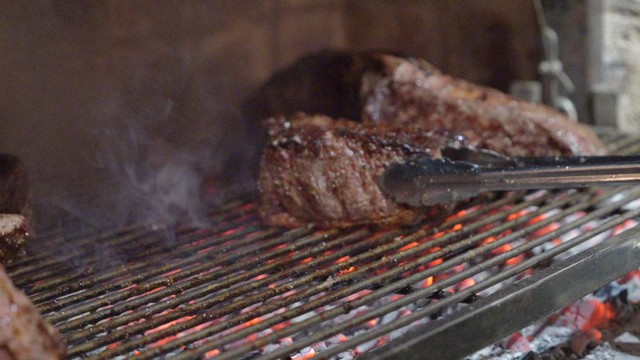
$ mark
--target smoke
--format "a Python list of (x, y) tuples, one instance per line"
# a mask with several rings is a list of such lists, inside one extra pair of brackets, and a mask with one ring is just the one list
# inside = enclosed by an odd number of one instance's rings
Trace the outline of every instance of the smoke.
[(88, 189), (73, 189), (57, 195), (56, 205), (86, 223), (98, 229), (117, 228), (131, 223), (160, 224), (169, 228), (166, 237), (171, 239), (172, 225), (183, 224), (194, 227), (204, 227), (209, 225), (208, 211), (215, 203), (254, 189), (255, 158), (258, 150), (249, 127), (237, 104), (244, 98), (236, 92), (226, 92), (222, 84), (237, 81), (232, 74), (225, 74), (212, 62), (206, 75), (202, 71), (203, 64), (195, 65), (188, 53), (171, 46), (159, 46), (152, 49), (142, 57), (130, 60), (129, 77), (122, 82), (115, 83), (109, 93), (114, 94), (111, 108), (116, 109), (111, 117), (93, 130), (94, 146), (88, 157), (90, 165), (85, 169), (88, 184)]
[[(115, 197), (115, 203), (118, 208), (114, 214), (121, 219), (115, 219), (117, 224), (127, 222), (144, 222), (170, 224), (181, 221), (190, 225), (203, 226), (207, 225), (206, 208), (201, 192), (201, 186), (205, 175), (202, 166), (208, 160), (192, 153), (188, 150), (165, 142), (160, 139), (153, 139), (140, 128), (136, 129), (134, 124), (130, 124), (124, 133), (110, 128), (104, 138), (103, 151), (97, 154), (99, 163), (111, 178), (109, 182), (114, 190), (109, 192)], [(214, 152), (213, 146), (209, 151)]]

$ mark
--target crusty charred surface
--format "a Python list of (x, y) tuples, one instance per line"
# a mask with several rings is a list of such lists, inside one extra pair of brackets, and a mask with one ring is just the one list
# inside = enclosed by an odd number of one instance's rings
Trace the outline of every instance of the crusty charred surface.
[(389, 55), (377, 55), (378, 64), (363, 76), (361, 95), (364, 100), (363, 121), (377, 123), (409, 124), (422, 126), (428, 129), (441, 129), (465, 135), (472, 145), (500, 152), (507, 148), (511, 149), (511, 156), (546, 156), (579, 154), (584, 155), (601, 155), (606, 153), (606, 147), (588, 127), (572, 121), (549, 107), (517, 100), (501, 92), (444, 75), (425, 61), (401, 58)]
[(378, 185), (378, 179), (391, 163), (417, 156), (440, 157), (440, 149), (449, 146), (460, 146), (461, 142), (433, 132), (415, 131), (406, 126), (402, 127), (379, 125), (370, 126), (343, 120), (334, 120), (328, 117), (298, 115), (290, 119), (282, 117), (269, 120), (269, 140), (262, 159), (258, 183), (262, 202), (261, 210), (263, 218), (267, 224), (279, 226), (294, 227), (312, 222), (327, 226), (343, 227), (367, 223), (386, 225), (409, 224), (419, 219), (425, 210), (412, 208), (396, 203), (384, 194)]
[(26, 242), (28, 235), (25, 218), (21, 215), (13, 214), (0, 214), (0, 264), (7, 264), (19, 257), (25, 255), (26, 246)]
[(0, 267), (0, 360), (30, 360), (37, 359), (45, 360), (64, 359), (66, 348), (58, 332), (42, 318), (28, 298), (14, 287), (1, 266)]
[[(501, 92), (444, 75), (425, 61), (371, 52), (352, 54), (342, 53), (302, 59), (290, 76), (285, 76), (290, 69), (281, 70), (280, 77), (288, 81), (271, 83), (266, 87), (277, 96), (266, 96), (271, 102), (267, 109), (287, 114), (295, 110), (311, 109), (329, 114), (348, 114), (362, 123), (331, 119), (323, 116), (296, 116), (271, 120), (270, 138), (261, 161), (259, 183), (262, 200), (262, 213), (266, 223), (291, 227), (313, 222), (328, 226), (345, 226), (369, 223), (393, 225), (412, 223), (429, 209), (411, 209), (395, 203), (384, 195), (376, 181), (391, 162), (402, 161), (417, 155), (439, 156), (441, 148), (454, 139), (464, 139), (465, 145), (491, 150), (507, 156), (601, 155), (606, 153), (605, 146), (590, 129), (545, 106), (519, 101)], [(298, 72), (324, 77), (324, 68), (336, 63), (341, 64), (324, 79), (329, 83), (295, 83)], [(356, 99), (340, 95), (358, 93)], [(352, 115), (356, 108), (361, 114)], [(458, 134), (447, 137), (443, 133)], [(326, 89), (329, 96), (321, 94)]]
[(10, 154), (0, 153), (0, 214), (19, 214), (24, 216), (28, 228), (31, 223), (32, 211), (30, 197), (29, 183), (26, 169), (22, 161), (17, 156)]

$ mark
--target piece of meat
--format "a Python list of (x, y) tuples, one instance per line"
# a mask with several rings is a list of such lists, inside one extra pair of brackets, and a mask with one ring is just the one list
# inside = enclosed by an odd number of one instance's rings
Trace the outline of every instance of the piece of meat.
[[(370, 223), (391, 225), (412, 223), (426, 211), (439, 209), (409, 209), (384, 196), (376, 181), (391, 161), (402, 161), (419, 153), (439, 156), (438, 145), (462, 139), (467, 146), (491, 150), (509, 157), (575, 155), (601, 155), (606, 153), (606, 147), (588, 127), (574, 122), (556, 111), (545, 106), (519, 101), (503, 93), (444, 75), (425, 61), (369, 52), (354, 55), (344, 54), (333, 59), (352, 58), (351, 65), (342, 68), (341, 74), (349, 74), (349, 82), (343, 76), (329, 77), (337, 80), (315, 108), (309, 90), (296, 92), (294, 80), (279, 75), (281, 80), (271, 91), (290, 94), (281, 108), (276, 96), (269, 97), (272, 101), (269, 112), (277, 108), (288, 114), (296, 109), (296, 95), (305, 100), (299, 108), (341, 115), (351, 106), (330, 106), (336, 94), (357, 92), (358, 96), (352, 105), (359, 108), (361, 124), (319, 116), (296, 115), (288, 120), (281, 118), (270, 121), (272, 127), (261, 162), (258, 184), (262, 201), (262, 214), (267, 224), (292, 227), (313, 221), (325, 226), (345, 226)], [(306, 67), (298, 65), (297, 72), (317, 70), (311, 61)], [(401, 152), (405, 146), (418, 152), (409, 154)], [(325, 85), (314, 88), (314, 95)], [(383, 138), (385, 146), (377, 144)], [(327, 68), (329, 61), (321, 65)], [(456, 134), (448, 137), (444, 133)]]
[(48, 360), (61, 359), (65, 358), (66, 348), (57, 330), (43, 319), (30, 301), (25, 295), (15, 288), (0, 265), (0, 360)]
[(13, 260), (25, 254), (25, 247), (28, 234), (26, 227), (26, 221), (24, 216), (15, 214), (0, 214), (0, 264), (8, 264)]
[(0, 153), (0, 214), (19, 214), (24, 216), (27, 226), (30, 227), (32, 219), (32, 209), (31, 205), (29, 183), (26, 169), (21, 160), (17, 156), (10, 154)]
[[(294, 227), (313, 222), (326, 227), (344, 227), (361, 224), (394, 225), (404, 225), (416, 222), (427, 212), (447, 212), (454, 207), (411, 208), (395, 202), (384, 194), (378, 183), (380, 177), (391, 163), (404, 161), (421, 156), (440, 157), (442, 149), (449, 147), (457, 148), (469, 145), (467, 139), (461, 135), (450, 135), (437, 131), (428, 131), (421, 127), (408, 124), (365, 124), (344, 120), (336, 120), (322, 115), (310, 116), (299, 114), (290, 118), (280, 117), (269, 119), (269, 139), (261, 161), (258, 183), (261, 200), (261, 216), (267, 225)], [(507, 156), (521, 155), (522, 149), (503, 137), (503, 133), (497, 133), (494, 137), (495, 142), (494, 151)], [(556, 155), (561, 150), (551, 144), (543, 155)]]
[(518, 100), (496, 90), (474, 84), (445, 75), (423, 60), (401, 58), (389, 55), (376, 55), (377, 64), (363, 75), (361, 86), (361, 96), (364, 104), (362, 118), (364, 122), (420, 125), (428, 129), (440, 129), (465, 135), (472, 145), (496, 151), (511, 145), (514, 156), (593, 155), (606, 155), (606, 147), (590, 129), (582, 124), (572, 121), (560, 113), (546, 106)]
[(442, 74), (439, 70), (424, 60), (407, 58), (379, 51), (349, 52), (325, 50), (302, 57), (291, 65), (277, 72), (246, 101), (245, 114), (253, 124), (251, 128), (260, 130), (259, 123), (266, 118), (281, 115), (287, 116), (299, 112), (324, 114), (330, 117), (377, 123), (412, 123), (431, 129), (439, 129), (466, 135), (473, 145), (491, 149), (505, 146), (495, 143), (496, 133), (502, 133), (501, 139), (519, 147), (520, 155), (534, 156), (548, 153), (546, 147), (551, 146), (559, 151), (555, 155), (587, 154), (594, 155), (606, 153), (606, 148), (593, 132), (586, 126), (572, 121), (562, 114), (546, 106), (518, 100), (501, 92)]
[[(324, 50), (301, 57), (290, 65), (273, 74), (269, 79), (262, 84), (244, 101), (242, 110), (249, 132), (248, 137), (252, 139), (257, 149), (262, 149), (266, 142), (266, 132), (263, 126), (263, 120), (275, 116), (290, 116), (300, 112), (311, 114), (322, 114), (335, 118), (344, 118), (352, 120), (359, 120), (362, 112), (362, 106), (360, 94), (361, 81), (364, 71), (372, 66), (375, 59), (373, 55), (379, 53), (374, 51), (362, 52), (350, 52), (331, 50)], [(256, 152), (255, 156), (249, 160), (253, 169), (257, 169), (261, 153)]]
[(391, 163), (419, 156), (440, 157), (440, 150), (447, 147), (462, 147), (465, 143), (463, 138), (450, 137), (436, 132), (429, 132), (407, 126), (398, 127), (391, 125), (366, 125), (344, 120), (336, 120), (323, 116), (307, 116), (299, 114), (292, 118), (278, 117), (269, 120), (269, 141), (263, 154), (258, 183), (261, 199), (261, 215), (267, 224), (279, 226), (294, 227), (313, 222), (326, 226), (345, 227), (358, 224), (373, 223), (383, 225), (410, 224), (420, 219), (427, 209), (412, 208), (396, 203), (384, 194), (378, 183), (379, 178)]

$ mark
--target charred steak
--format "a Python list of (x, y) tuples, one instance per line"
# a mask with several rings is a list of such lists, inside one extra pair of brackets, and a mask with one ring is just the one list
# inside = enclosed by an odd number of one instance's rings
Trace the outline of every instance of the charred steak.
[(19, 214), (24, 216), (28, 226), (31, 221), (31, 215), (32, 211), (31, 206), (29, 185), (27, 173), (24, 164), (17, 156), (10, 154), (0, 153), (0, 214)]
[(28, 236), (25, 219), (23, 216), (15, 214), (0, 214), (0, 264), (6, 264), (19, 257), (24, 255), (27, 236)]
[(42, 318), (28, 298), (14, 287), (1, 266), (0, 267), (0, 360), (29, 360), (40, 359), (44, 360), (63, 359), (66, 352), (66, 348), (58, 332)]
[[(262, 201), (262, 214), (267, 224), (293, 227), (312, 221), (327, 226), (345, 226), (368, 223), (387, 224), (405, 224), (416, 220), (428, 209), (416, 210), (395, 203), (383, 194), (377, 184), (377, 179), (392, 161), (403, 161), (418, 154), (438, 156), (440, 147), (459, 141), (468, 146), (491, 150), (507, 156), (601, 155), (606, 153), (606, 147), (590, 129), (545, 106), (519, 101), (501, 92), (444, 75), (425, 61), (369, 52), (352, 54), (336, 52), (322, 55), (322, 62), (310, 56), (293, 65), (288, 76), (286, 68), (262, 87), (262, 101), (268, 101), (267, 115), (273, 115), (274, 110), (288, 115), (296, 110), (296, 98), (300, 97), (300, 110), (310, 110), (340, 116), (352, 116), (355, 107), (360, 112), (353, 117), (362, 124), (320, 116), (296, 115), (269, 121), (268, 141), (261, 161), (258, 185)], [(329, 82), (326, 94), (318, 93), (316, 84), (296, 84), (296, 78), (313, 79), (322, 78), (322, 89)], [(332, 63), (339, 69), (324, 78), (322, 69), (329, 68)], [(286, 101), (280, 102), (275, 94), (286, 94)], [(339, 97), (347, 93), (348, 104)], [(303, 90), (309, 86), (316, 90)]]
[(503, 146), (494, 143), (497, 132), (505, 136), (498, 137), (521, 148), (519, 155), (549, 155), (546, 149), (550, 145), (560, 154), (605, 154), (605, 148), (601, 141), (585, 126), (572, 121), (562, 114), (546, 106), (518, 100), (499, 91), (445, 75), (425, 60), (406, 58), (375, 51), (351, 52), (326, 50), (305, 56), (289, 66), (277, 72), (245, 102), (245, 115), (256, 123), (268, 117), (283, 115), (288, 116), (298, 112), (315, 113), (358, 121), (378, 123), (410, 123), (424, 126), (428, 129), (442, 129), (455, 133), (465, 134), (472, 144), (491, 149)]
[[(449, 147), (458, 148), (469, 144), (464, 136), (453, 136), (437, 131), (430, 131), (408, 124), (363, 124), (345, 120), (336, 120), (323, 116), (308, 116), (300, 114), (290, 118), (281, 117), (269, 119), (269, 139), (261, 161), (258, 183), (261, 199), (261, 215), (268, 225), (294, 227), (312, 222), (329, 227), (343, 227), (361, 224), (397, 225), (414, 223), (428, 211), (448, 211), (441, 207), (425, 209), (411, 208), (395, 202), (384, 194), (378, 184), (379, 178), (391, 163), (403, 161), (419, 156), (441, 157), (441, 149)], [(494, 138), (495, 142), (494, 151), (507, 156), (521, 155), (522, 149), (504, 138), (504, 134), (498, 132)], [(553, 155), (561, 152), (558, 148), (549, 146), (545, 155)]]
[(294, 227), (313, 222), (328, 226), (346, 227), (351, 225), (374, 222), (384, 224), (407, 224), (415, 221), (424, 213), (424, 209), (410, 208), (396, 203), (386, 196), (378, 186), (378, 178), (390, 164), (414, 156), (440, 156), (440, 149), (447, 147), (458, 147), (465, 144), (434, 132), (416, 131), (407, 126), (399, 127), (384, 125), (366, 125), (344, 120), (336, 120), (323, 116), (305, 116), (301, 114), (291, 118), (280, 117), (269, 120), (269, 141), (264, 152), (260, 169), (258, 185), (261, 196), (261, 214), (266, 223), (279, 226)]
[(441, 129), (466, 136), (471, 145), (498, 151), (508, 146), (513, 147), (512, 156), (540, 156), (580, 154), (585, 155), (601, 155), (606, 153), (606, 147), (589, 128), (571, 120), (549, 107), (517, 100), (496, 90), (480, 86), (445, 75), (423, 60), (405, 59), (389, 55), (377, 55), (375, 69), (364, 73), (361, 85), (361, 93), (364, 103), (362, 116), (363, 122), (403, 124), (415, 124), (430, 129)]

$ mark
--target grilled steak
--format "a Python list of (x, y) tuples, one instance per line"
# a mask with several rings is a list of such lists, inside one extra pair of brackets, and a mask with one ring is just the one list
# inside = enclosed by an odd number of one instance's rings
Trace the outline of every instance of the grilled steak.
[(10, 214), (0, 214), (0, 264), (6, 264), (18, 257), (24, 255), (27, 236), (26, 226), (24, 217), (20, 215)]
[(28, 179), (26, 170), (22, 162), (17, 156), (0, 152), (0, 214), (19, 214), (25, 217), (28, 226), (31, 222), (31, 218), (32, 212), (30, 198), (30, 193)]
[(440, 149), (447, 147), (461, 147), (464, 143), (463, 139), (456, 140), (434, 132), (415, 131), (409, 127), (399, 127), (384, 125), (367, 125), (321, 116), (307, 117), (301, 114), (291, 119), (281, 117), (268, 120), (270, 138), (262, 158), (258, 184), (262, 202), (261, 213), (264, 220), (271, 225), (295, 227), (312, 221), (323, 225), (344, 227), (361, 223), (406, 224), (416, 221), (426, 210), (411, 208), (396, 203), (383, 194), (378, 184), (378, 178), (391, 163), (415, 156), (440, 156)]
[[(443, 146), (470, 146), (494, 151), (507, 156), (601, 155), (606, 153), (605, 146), (590, 129), (545, 106), (519, 101), (500, 92), (446, 76), (425, 61), (372, 53), (349, 54), (339, 53), (321, 63), (320, 71), (311, 63), (306, 66), (294, 65), (294, 76), (286, 77), (281, 73), (264, 87), (272, 94), (288, 94), (286, 102), (278, 103), (277, 96), (265, 96), (272, 101), (267, 110), (291, 113), (296, 109), (296, 95), (304, 100), (300, 108), (340, 115), (350, 114), (354, 106), (361, 110), (357, 117), (361, 124), (344, 120), (333, 120), (329, 117), (296, 115), (288, 119), (281, 117), (269, 121), (269, 137), (261, 163), (258, 184), (262, 201), (262, 214), (267, 224), (293, 227), (312, 221), (327, 226), (347, 226), (366, 223), (387, 224), (406, 224), (417, 220), (426, 211), (439, 209), (411, 209), (394, 202), (383, 194), (377, 183), (378, 178), (392, 161), (402, 161), (417, 155), (439, 156)], [(305, 78), (304, 71), (312, 71), (316, 78), (332, 61), (340, 65), (337, 73), (323, 79), (321, 84), (334, 79), (326, 94), (318, 94), (318, 103), (314, 105), (312, 95), (318, 90), (294, 91), (314, 84), (295, 84), (295, 77)], [(331, 103), (342, 94), (352, 94), (355, 90), (358, 95), (351, 106)]]
[[(268, 123), (270, 136), (261, 161), (258, 183), (261, 199), (261, 214), (265, 222), (270, 225), (294, 227), (313, 222), (329, 227), (345, 227), (360, 224), (394, 225), (409, 224), (419, 220), (426, 211), (447, 211), (447, 208), (437, 207), (426, 209), (411, 208), (395, 202), (384, 194), (378, 184), (379, 178), (391, 163), (403, 161), (420, 156), (440, 157), (442, 149), (449, 147), (457, 148), (468, 145), (467, 137), (460, 135), (451, 135), (409, 124), (365, 124), (344, 120), (336, 120), (323, 116), (307, 116), (299, 114), (291, 118), (279, 117), (270, 119)], [(507, 156), (521, 155), (522, 148), (513, 144), (503, 133), (498, 132), (494, 137), (494, 151)], [(552, 155), (560, 152), (559, 148), (550, 146), (543, 155)]]
[[(290, 66), (274, 74), (247, 102), (247, 116), (258, 122), (268, 117), (293, 114), (297, 112), (316, 113), (363, 122), (404, 124), (409, 123), (432, 129), (439, 129), (464, 134), (473, 145), (494, 150), (501, 148), (505, 144), (495, 144), (497, 138), (519, 148), (515, 155), (522, 156), (582, 154), (593, 155), (606, 153), (605, 147), (590, 129), (569, 119), (560, 113), (546, 106), (520, 101), (496, 90), (480, 86), (445, 75), (424, 60), (405, 58), (373, 51), (351, 53), (336, 51), (323, 51), (302, 58)], [(549, 148), (555, 149), (553, 153), (549, 153)]]
[(14, 287), (0, 265), (0, 359), (5, 360), (64, 359), (66, 349), (58, 332), (40, 316), (34, 306), (26, 296)]
[[(376, 71), (368, 71), (362, 76), (361, 93), (364, 103), (362, 118), (364, 122), (403, 124), (417, 124), (428, 129), (441, 129), (465, 135), (472, 145), (497, 151), (508, 146), (513, 147), (512, 156), (542, 156), (579, 154), (586, 155), (601, 155), (606, 153), (606, 148), (593, 132), (584, 125), (574, 122), (549, 107), (517, 100), (501, 92), (444, 75), (424, 60), (406, 59), (388, 55), (378, 55)], [(502, 144), (497, 141), (506, 141), (510, 144)]]

